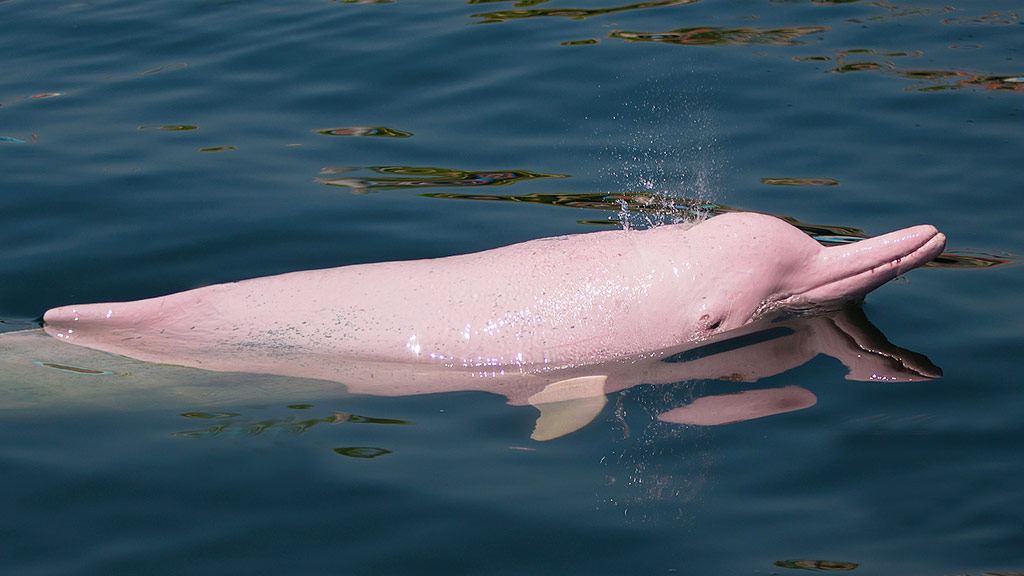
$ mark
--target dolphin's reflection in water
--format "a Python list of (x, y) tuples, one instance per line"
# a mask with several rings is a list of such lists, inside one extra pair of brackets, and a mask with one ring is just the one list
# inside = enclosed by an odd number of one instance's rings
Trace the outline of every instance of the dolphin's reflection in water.
[[(173, 367), (156, 360), (143, 362), (58, 342), (36, 330), (0, 335), (0, 377), (4, 382), (0, 395), (6, 407), (60, 400), (98, 402), (127, 407), (126, 397), (152, 405), (160, 398), (192, 399), (192, 406), (214, 408), (218, 402), (338, 394), (340, 383), (350, 393), (384, 396), (402, 396), (476, 390), (502, 395), (513, 405), (530, 405), (541, 411), (531, 437), (537, 441), (553, 440), (581, 429), (604, 412), (608, 395), (642, 385), (656, 385), (705, 380), (754, 383), (800, 366), (821, 354), (836, 358), (847, 368), (849, 380), (899, 382), (920, 381), (941, 377), (941, 371), (925, 356), (891, 344), (856, 305), (835, 310), (761, 321), (701, 342), (594, 365), (548, 370), (494, 372), (429, 365), (355, 361), (302, 350), (226, 350), (223, 364), (236, 367), (235, 375), (204, 371), (200, 363), (185, 367), (178, 356)], [(660, 421), (682, 425), (721, 425), (804, 409), (816, 404), (816, 395), (801, 386), (791, 385), (768, 388), (753, 386), (745, 392), (707, 395), (679, 405), (665, 405), (654, 411)], [(209, 349), (203, 356), (205, 365), (219, 353)]]

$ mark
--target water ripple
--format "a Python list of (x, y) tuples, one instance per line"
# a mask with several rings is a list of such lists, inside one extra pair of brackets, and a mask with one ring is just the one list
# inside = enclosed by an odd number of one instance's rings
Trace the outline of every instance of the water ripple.
[(323, 135), (334, 136), (358, 136), (362, 137), (366, 136), (375, 137), (402, 138), (408, 138), (414, 135), (412, 133), (392, 128), (380, 126), (381, 127), (355, 126), (353, 127), (343, 127), (313, 130), (315, 132)]
[[(504, 186), (527, 180), (570, 177), (565, 174), (548, 174), (523, 170), (471, 171), (443, 168), (403, 166), (377, 166), (364, 168), (370, 172), (396, 176), (386, 177), (326, 176), (314, 179), (318, 183), (349, 188), (355, 193), (383, 190), (416, 188), (449, 187)], [(360, 169), (349, 167), (331, 167), (322, 169), (321, 174), (334, 174), (352, 171)]]
[(761, 28), (751, 28), (693, 27), (676, 29), (664, 32), (639, 32), (619, 30), (610, 33), (609, 37), (635, 42), (655, 42), (669, 44), (703, 46), (735, 46), (758, 45), (791, 46), (805, 43), (796, 38), (823, 33), (831, 30), (830, 26), (799, 26), (773, 29)]
[[(472, 18), (480, 18), (479, 23), (493, 23), (532, 18), (545, 17), (562, 17), (577, 20), (583, 20), (591, 17), (644, 9), (677, 6), (699, 2), (701, 0), (656, 0), (652, 1), (633, 3), (614, 7), (598, 9), (564, 8), (510, 10), (481, 13), (471, 15)], [(482, 2), (470, 0), (470, 4), (480, 3)], [(520, 2), (516, 6), (522, 6), (528, 3)]]

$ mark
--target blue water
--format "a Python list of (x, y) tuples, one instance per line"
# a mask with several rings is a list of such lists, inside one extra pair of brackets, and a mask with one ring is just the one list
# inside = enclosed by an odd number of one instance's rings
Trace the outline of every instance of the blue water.
[[(128, 1), (62, 2), (7, 0), (0, 10), (0, 331), (30, 328), (47, 308), (75, 302), (135, 299), (216, 283), (295, 270), (470, 252), (533, 238), (619, 226), (618, 196), (692, 199), (877, 234), (925, 221), (945, 232), (950, 254), (1017, 262), (1024, 251), (1020, 186), (1024, 154), (1023, 10), (1007, 1), (937, 3), (554, 0), (550, 2)], [(925, 356), (943, 371), (940, 379), (911, 383), (848, 381), (841, 363), (825, 356), (753, 384), (698, 380), (616, 392), (593, 424), (544, 444), (529, 439), (537, 413), (481, 391), (389, 398), (290, 388), (282, 395), (243, 394), (255, 377), (230, 379), (238, 398), (196, 403), (148, 393), (73, 404), (45, 395), (28, 408), (9, 399), (39, 384), (15, 373), (0, 376), (0, 572), (20, 575), (289, 573), (374, 574), (797, 574), (824, 566), (866, 574), (1010, 574), (1024, 571), (1024, 394), (1018, 374), (1024, 342), (1022, 267), (933, 267), (914, 271), (868, 296), (863, 312), (891, 343)], [(724, 426), (679, 426), (655, 420), (668, 400), (792, 384), (812, 390), (819, 403), (805, 410)], [(630, 226), (677, 217), (632, 211)], [(87, 396), (90, 376), (57, 392)]]

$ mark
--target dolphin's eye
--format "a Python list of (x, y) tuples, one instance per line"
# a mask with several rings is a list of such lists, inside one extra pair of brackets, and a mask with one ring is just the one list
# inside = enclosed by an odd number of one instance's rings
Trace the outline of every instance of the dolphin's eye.
[(711, 331), (716, 330), (721, 326), (723, 319), (721, 316), (717, 317), (713, 319), (709, 314), (703, 314), (700, 321), (705, 323), (705, 330)]

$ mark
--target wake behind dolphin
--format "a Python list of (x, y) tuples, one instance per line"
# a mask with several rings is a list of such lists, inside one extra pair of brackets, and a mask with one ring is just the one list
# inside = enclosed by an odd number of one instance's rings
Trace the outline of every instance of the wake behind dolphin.
[(338, 358), (405, 363), (426, 363), (460, 368), (532, 370), (586, 365), (701, 340), (748, 324), (771, 312), (788, 307), (805, 308), (859, 298), (898, 275), (934, 259), (944, 249), (945, 237), (930, 226), (917, 226), (848, 245), (824, 247), (793, 226), (775, 217), (752, 213), (732, 213), (714, 217), (695, 226), (675, 225), (643, 230), (606, 231), (535, 240), (482, 252), (435, 259), (367, 264), (292, 273), (211, 286), (141, 301), (65, 306), (45, 313), (45, 331), (63, 341), (143, 360), (229, 371), (253, 371), (252, 350), (259, 349), (264, 362), (274, 364), (274, 356), (302, 350)]

